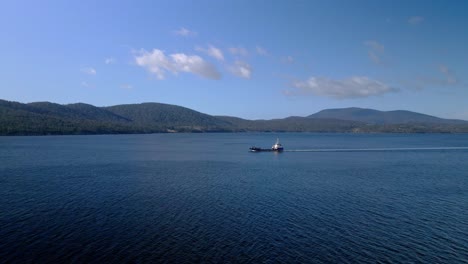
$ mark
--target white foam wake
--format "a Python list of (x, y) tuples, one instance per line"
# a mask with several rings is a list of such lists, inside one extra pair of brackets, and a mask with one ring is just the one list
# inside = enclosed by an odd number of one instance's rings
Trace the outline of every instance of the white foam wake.
[(380, 151), (378, 152), (387, 151), (419, 151), (442, 150), (468, 150), (468, 147), (405, 147), (401, 148), (352, 148), (348, 149), (344, 148), (340, 149), (303, 149), (283, 150), (286, 152), (365, 152)]

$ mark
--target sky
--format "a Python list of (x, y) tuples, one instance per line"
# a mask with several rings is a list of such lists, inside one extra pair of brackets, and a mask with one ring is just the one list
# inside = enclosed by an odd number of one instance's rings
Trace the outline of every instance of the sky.
[(142, 1), (138, 0), (126, 1), (44, 1), (0, 0), (0, 99), (23, 102), (48, 101), (63, 104), (82, 102), (100, 106), (148, 102), (155, 102), (179, 105), (212, 115), (228, 115), (251, 119), (267, 119), (291, 116), (306, 116), (327, 108), (360, 107), (381, 110), (409, 110), (447, 118), (468, 119), (468, 7), (468, 1), (330, 1), (280, 1), (252, 0)]

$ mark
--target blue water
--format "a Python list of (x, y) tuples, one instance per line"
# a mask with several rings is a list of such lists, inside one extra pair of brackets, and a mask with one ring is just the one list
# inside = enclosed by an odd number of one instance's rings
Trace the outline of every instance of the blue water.
[[(468, 135), (310, 134), (239, 133), (235, 134), (180, 134), (22, 137), (0, 137), (0, 262), (41, 263), (165, 262), (170, 263), (204, 262), (227, 263), (259, 262), (370, 263), (383, 262), (406, 263), (468, 263)], [(248, 148), (253, 145), (270, 147), (278, 136), (287, 151), (283, 153), (248, 153)]]

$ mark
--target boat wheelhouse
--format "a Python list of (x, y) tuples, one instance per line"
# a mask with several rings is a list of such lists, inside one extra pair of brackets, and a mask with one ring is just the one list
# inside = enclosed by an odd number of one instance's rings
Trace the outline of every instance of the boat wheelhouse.
[(275, 144), (271, 147), (272, 151), (283, 151), (284, 149), (282, 145), (280, 144), (279, 139), (278, 137), (277, 140)]

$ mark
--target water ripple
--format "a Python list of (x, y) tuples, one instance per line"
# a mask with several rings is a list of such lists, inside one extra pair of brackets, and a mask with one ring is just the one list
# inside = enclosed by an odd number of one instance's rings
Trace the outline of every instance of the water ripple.
[[(170, 152), (165, 155), (146, 147), (154, 144), (152, 137), (129, 137), (135, 143), (125, 151), (113, 149), (99, 140), (81, 143), (62, 149), (53, 136), (42, 144), (35, 142), (30, 153), (26, 143), (20, 149), (10, 148), (7, 154), (0, 152), (0, 238), (0, 258), (2, 262), (29, 263), (106, 263), (110, 262), (129, 263), (139, 262), (184, 263), (202, 262), (219, 263), (466, 263), (468, 259), (468, 172), (467, 152), (462, 150), (423, 150), (424, 146), (415, 151), (393, 151), (317, 153), (284, 153), (280, 155), (251, 155), (242, 150), (246, 135), (240, 135), (237, 142), (226, 144), (219, 140), (216, 144), (199, 137), (189, 154)], [(197, 157), (193, 155), (200, 143), (216, 155)], [(198, 135), (186, 135), (182, 143), (191, 144), (189, 139)], [(120, 138), (111, 138), (110, 143), (117, 145)], [(40, 158), (33, 158), (49, 146)]]

